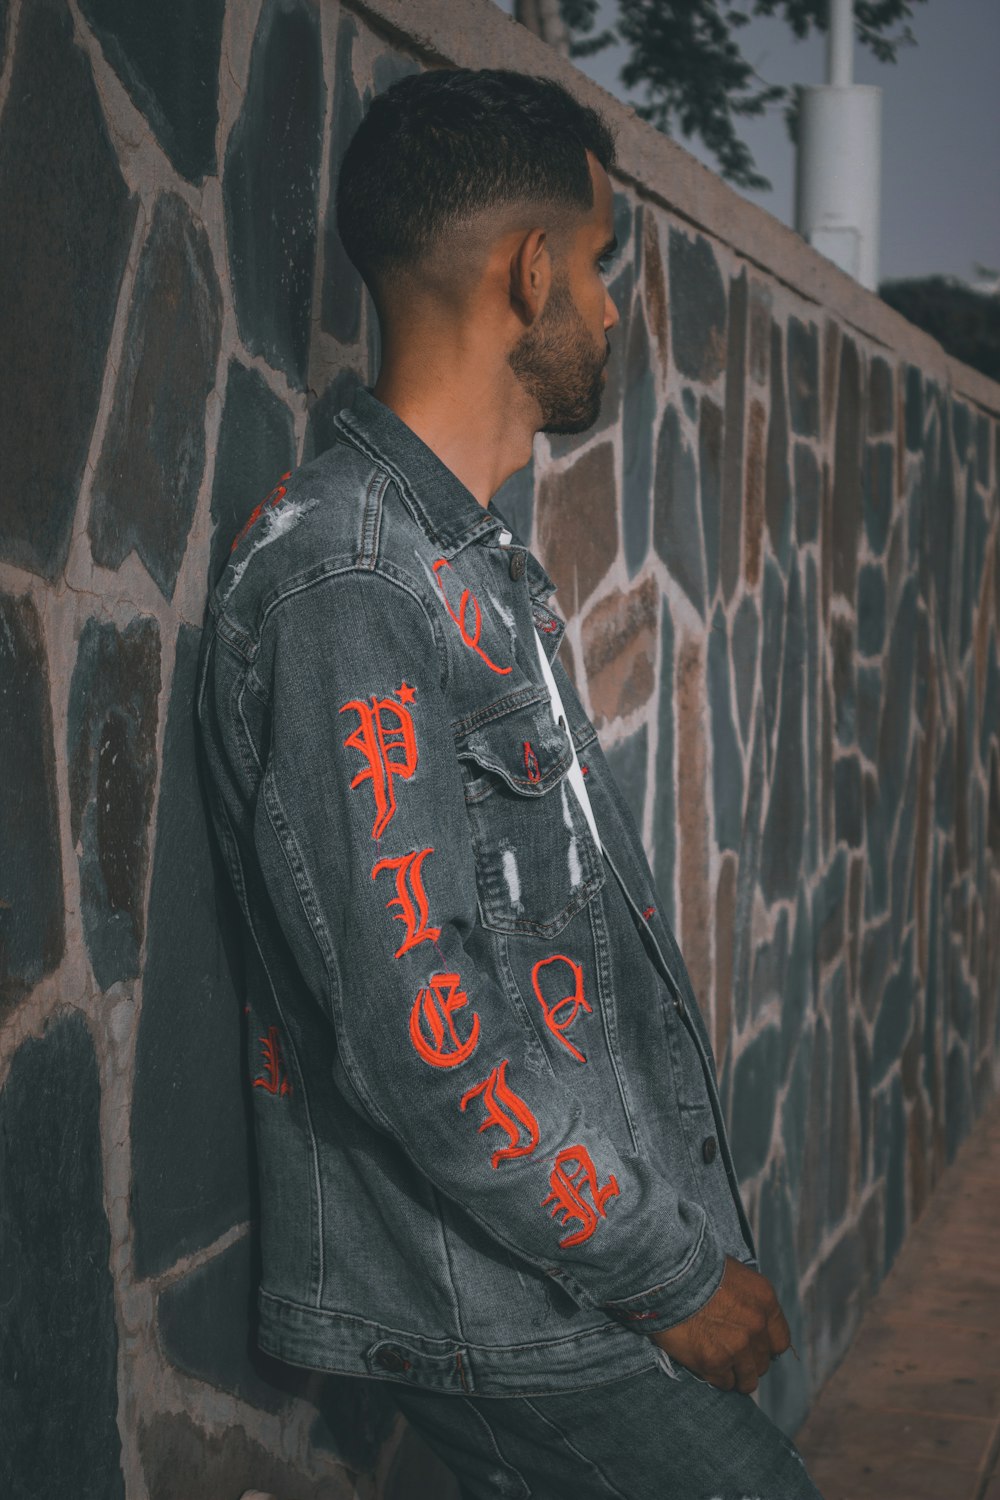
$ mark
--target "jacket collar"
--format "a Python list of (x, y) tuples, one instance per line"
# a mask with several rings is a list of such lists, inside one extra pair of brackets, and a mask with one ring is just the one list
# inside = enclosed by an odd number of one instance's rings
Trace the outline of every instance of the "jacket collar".
[[(351, 405), (340, 411), (334, 421), (346, 437), (391, 474), (409, 511), (434, 543), (449, 560), (467, 544), (484, 540), (504, 527), (513, 531), (493, 502), (485, 509), (458, 478), (396, 413), (373, 396), (371, 389), (360, 385), (355, 390)], [(526, 569), (530, 593), (537, 599), (547, 599), (556, 586), (527, 548)]]

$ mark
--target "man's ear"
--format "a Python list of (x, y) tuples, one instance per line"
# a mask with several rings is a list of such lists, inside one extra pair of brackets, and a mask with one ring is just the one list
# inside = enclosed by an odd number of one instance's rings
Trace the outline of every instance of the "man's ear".
[(547, 234), (543, 228), (533, 228), (523, 235), (510, 259), (509, 282), (509, 294), (512, 308), (526, 327), (531, 325), (543, 311), (552, 279), (552, 267)]

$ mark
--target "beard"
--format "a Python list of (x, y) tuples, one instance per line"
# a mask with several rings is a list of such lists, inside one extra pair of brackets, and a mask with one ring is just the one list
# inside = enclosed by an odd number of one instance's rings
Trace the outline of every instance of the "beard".
[(542, 415), (541, 431), (553, 434), (572, 434), (582, 432), (593, 426), (599, 415), (604, 386), (601, 376), (611, 350), (605, 337), (603, 350), (596, 345), (571, 297), (566, 277), (555, 279), (543, 312), (517, 343), (507, 358), (515, 376), (540, 407)]

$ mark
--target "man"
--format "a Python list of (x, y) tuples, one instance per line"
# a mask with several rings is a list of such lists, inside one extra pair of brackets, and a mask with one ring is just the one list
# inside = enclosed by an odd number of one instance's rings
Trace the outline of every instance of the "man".
[(454, 70), (407, 78), (376, 99), (345, 154), (338, 190), (338, 228), (377, 305), (384, 353), (378, 382), (338, 415), (334, 447), (280, 485), (244, 527), (212, 600), (199, 698), (215, 823), (246, 921), (252, 1081), (261, 1186), (260, 1346), (291, 1363), (389, 1380), (403, 1410), (457, 1473), (468, 1496), (816, 1498), (800, 1457), (748, 1396), (790, 1336), (770, 1283), (759, 1273), (725, 1135), (709, 1041), (632, 820), (559, 657), (563, 622), (546, 604), (554, 585), (490, 501), (506, 478), (529, 460), (535, 432), (582, 432), (597, 418), (615, 309), (602, 280), (613, 245), (610, 132), (555, 83), (503, 71)]

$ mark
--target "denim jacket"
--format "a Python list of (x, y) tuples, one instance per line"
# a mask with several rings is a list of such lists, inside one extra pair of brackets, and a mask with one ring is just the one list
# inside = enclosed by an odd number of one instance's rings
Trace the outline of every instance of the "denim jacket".
[[(334, 446), (284, 480), (248, 520), (211, 599), (197, 695), (213, 823), (245, 920), (249, 1062), (260, 1185), (259, 1344), (292, 1364), (486, 1395), (574, 1390), (653, 1367), (657, 1351), (646, 1335), (690, 1317), (719, 1286), (726, 1254), (756, 1263), (726, 1136), (709, 1039), (629, 811), (557, 651), (565, 625), (547, 605), (553, 583), (498, 513), (483, 506), (395, 414), (363, 388), (337, 418)], [(603, 848), (598, 847), (566, 775), (576, 746)], [(555, 723), (532, 631), (539, 629), (568, 721)]]

